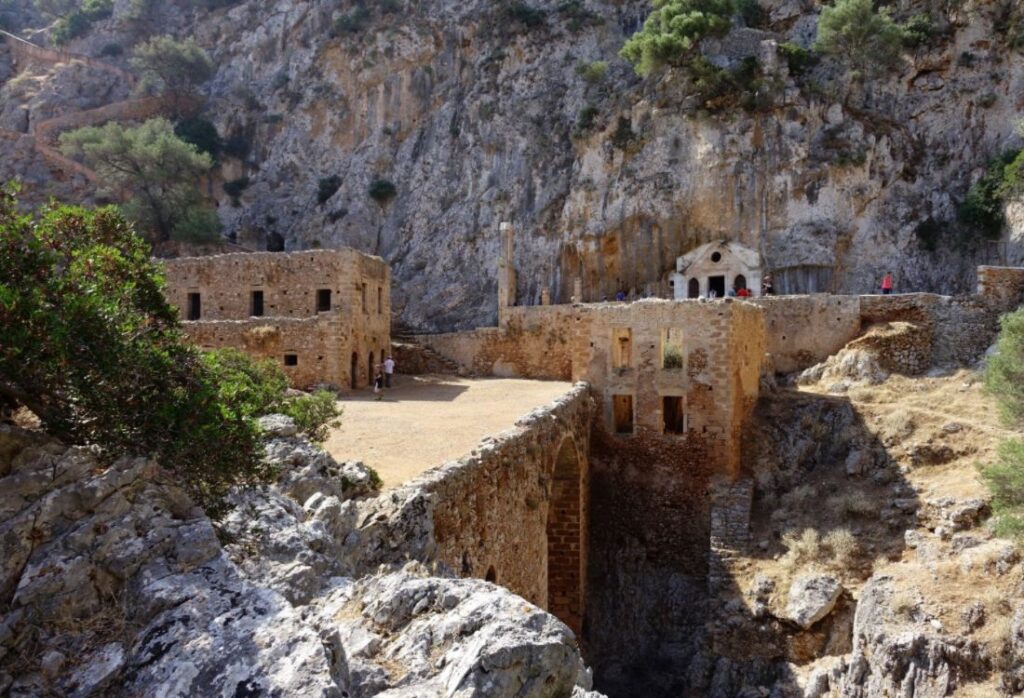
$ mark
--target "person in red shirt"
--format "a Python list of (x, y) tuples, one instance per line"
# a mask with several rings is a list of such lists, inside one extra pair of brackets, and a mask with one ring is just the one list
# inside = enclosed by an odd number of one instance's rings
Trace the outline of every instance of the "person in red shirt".
[(882, 281), (881, 288), (883, 295), (889, 295), (893, 293), (894, 283), (893, 276), (892, 272), (887, 272), (884, 276)]

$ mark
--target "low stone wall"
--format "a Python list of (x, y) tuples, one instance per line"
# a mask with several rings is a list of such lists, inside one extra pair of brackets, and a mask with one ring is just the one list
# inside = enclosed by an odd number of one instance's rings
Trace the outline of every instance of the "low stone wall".
[(484, 440), (470, 456), (437, 467), (407, 484), (364, 503), (358, 515), (362, 523), (355, 546), (362, 557), (361, 564), (368, 567), (413, 557), (426, 562), (442, 562), (464, 577), (488, 578), (554, 613), (578, 633), (581, 629), (587, 559), (587, 526), (589, 506), (589, 467), (590, 433), (593, 408), (588, 386), (579, 383), (562, 397), (520, 419), (514, 429)]
[(545, 380), (571, 380), (572, 371), (571, 338), (572, 305), (513, 307), (507, 309), (507, 323), (505, 328), (483, 328), (471, 331), (419, 336), (417, 340), (475, 375), (540, 379)]
[(12, 53), (16, 58), (54, 64), (77, 61), (98, 69), (112, 73), (133, 86), (137, 80), (135, 75), (116, 66), (84, 55), (38, 46), (6, 31), (0, 30), (0, 37), (10, 48)]
[(978, 270), (978, 294), (988, 301), (998, 312), (1007, 312), (1015, 309), (1024, 302), (1024, 269), (1017, 267), (980, 266)]
[(777, 373), (791, 373), (805, 369), (824, 360), (835, 353), (860, 334), (862, 328), (859, 296), (814, 295), (761, 297), (751, 300), (764, 310), (767, 339), (767, 350), (772, 356)]

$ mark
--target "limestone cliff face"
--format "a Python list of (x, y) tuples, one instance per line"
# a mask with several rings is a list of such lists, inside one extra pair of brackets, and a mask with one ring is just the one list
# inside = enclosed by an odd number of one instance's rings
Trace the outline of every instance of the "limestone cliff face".
[[(541, 13), (517, 20), (502, 2), (430, 0), (372, 6), (368, 17), (338, 34), (333, 22), (356, 11), (354, 2), (242, 2), (214, 12), (166, 7), (160, 29), (195, 37), (214, 55), (219, 71), (210, 85), (209, 115), (224, 136), (249, 147), (245, 159), (226, 161), (219, 179), (251, 178), (238, 208), (214, 185), (226, 229), (252, 248), (283, 240), (287, 249), (349, 245), (385, 256), (393, 265), (401, 320), (421, 330), (442, 330), (494, 322), (499, 220), (516, 222), (520, 303), (538, 302), (544, 286), (565, 302), (578, 276), (589, 300), (621, 289), (662, 294), (675, 258), (701, 242), (726, 237), (760, 249), (783, 291), (828, 290), (859, 292), (873, 289), (884, 270), (894, 270), (901, 289), (965, 291), (976, 262), (999, 260), (997, 245), (957, 243), (956, 205), (987, 159), (1014, 145), (1024, 77), (1024, 54), (1007, 46), (992, 25), (996, 2), (967, 3), (953, 18), (946, 34), (904, 57), (903, 65), (891, 74), (857, 79), (825, 60), (803, 75), (792, 75), (774, 47), (785, 40), (810, 45), (816, 33), (818, 4), (793, 0), (763, 2), (771, 17), (764, 31), (737, 27), (728, 38), (704, 46), (705, 53), (722, 65), (757, 56), (768, 78), (754, 113), (735, 107), (712, 115), (699, 109), (681, 76), (672, 71), (641, 81), (617, 54), (625, 38), (639, 27), (650, 4), (642, 0), (535, 1), (530, 5)], [(124, 39), (117, 14), (73, 46), (93, 55), (112, 39)], [(375, 178), (394, 183), (395, 197), (377, 202), (367, 193)], [(577, 68), (598, 59), (610, 63), (606, 75), (588, 82)], [(339, 176), (340, 189), (320, 204), (318, 182)], [(579, 113), (588, 105), (595, 109), (591, 127), (580, 128)]]

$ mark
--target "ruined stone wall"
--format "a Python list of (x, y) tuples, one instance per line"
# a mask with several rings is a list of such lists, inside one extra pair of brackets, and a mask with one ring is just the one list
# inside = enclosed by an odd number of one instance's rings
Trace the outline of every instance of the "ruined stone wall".
[(837, 352), (861, 332), (860, 305), (859, 296), (838, 296), (817, 294), (796, 296), (772, 296), (753, 299), (764, 311), (767, 336), (767, 351), (772, 355), (775, 370), (780, 373), (793, 373), (820, 362)]
[[(337, 388), (343, 388), (351, 385), (350, 363), (344, 360), (345, 351), (354, 343), (345, 324), (336, 313), (316, 318), (279, 318), (271, 320), (221, 320), (184, 323), (184, 329), (195, 344), (206, 349), (231, 347), (240, 349), (255, 357), (269, 359), (279, 364), (294, 388), (309, 389), (324, 382)], [(282, 358), (287, 354), (295, 355), (296, 365), (287, 365)], [(367, 367), (360, 366), (364, 372)]]
[[(213, 347), (232, 346), (280, 361), (299, 388), (324, 381), (340, 388), (361, 388), (370, 384), (375, 366), (390, 352), (390, 274), (382, 259), (346, 250), (315, 250), (298, 253), (239, 253), (165, 260), (168, 299), (187, 317), (190, 294), (199, 294), (200, 321), (184, 323), (199, 344)], [(330, 291), (330, 310), (318, 311), (320, 290)], [(254, 292), (262, 292), (263, 314), (254, 318)], [(298, 356), (298, 366), (286, 362), (285, 356)], [(310, 322), (284, 322), (288, 319)]]
[(978, 270), (978, 294), (988, 301), (999, 312), (1007, 312), (1015, 309), (1024, 302), (1024, 269), (1017, 267), (980, 266)]
[(418, 336), (419, 341), (475, 375), (528, 378), (550, 380), (569, 380), (572, 374), (569, 330), (574, 308), (570, 305), (511, 307), (505, 309), (506, 324), (504, 328), (483, 328), (472, 331)]
[(458, 461), (449, 462), (378, 498), (359, 517), (367, 523), (358, 546), (367, 569), (386, 562), (402, 562), (408, 556), (445, 563), (460, 575), (491, 579), (538, 605), (551, 610), (579, 634), (582, 626), (589, 512), (589, 462), (592, 402), (587, 386), (578, 384), (562, 397), (520, 419), (514, 429), (484, 440), (472, 454)]

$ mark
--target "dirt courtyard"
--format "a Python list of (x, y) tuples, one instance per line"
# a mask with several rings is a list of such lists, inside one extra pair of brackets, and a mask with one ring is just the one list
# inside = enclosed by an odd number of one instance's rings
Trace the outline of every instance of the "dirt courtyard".
[(339, 461), (360, 460), (378, 471), (386, 489), (393, 488), (442, 463), (469, 454), (484, 437), (512, 428), (519, 418), (570, 390), (571, 383), (509, 379), (469, 379), (450, 376), (399, 376), (394, 388), (386, 393), (383, 400), (376, 401), (371, 390), (360, 391), (339, 401), (344, 410), (341, 427), (333, 431), (325, 445), (326, 450)]

